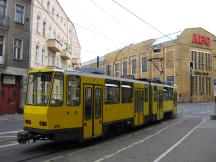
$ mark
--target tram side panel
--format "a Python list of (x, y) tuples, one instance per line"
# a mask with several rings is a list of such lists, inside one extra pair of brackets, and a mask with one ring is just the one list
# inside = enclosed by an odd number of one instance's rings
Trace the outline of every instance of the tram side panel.
[[(114, 123), (120, 123), (125, 121), (132, 120), (133, 116), (133, 99), (128, 97), (123, 97), (125, 93), (121, 91), (123, 91), (122, 84), (120, 81), (114, 80), (105, 80), (104, 93), (104, 98), (103, 117), (103, 121), (105, 125), (108, 125)], [(125, 87), (130, 88), (128, 84), (127, 87), (125, 83)]]

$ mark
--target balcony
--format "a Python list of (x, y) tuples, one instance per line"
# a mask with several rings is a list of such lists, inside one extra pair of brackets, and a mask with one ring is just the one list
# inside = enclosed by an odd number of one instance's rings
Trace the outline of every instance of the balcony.
[(48, 39), (47, 44), (47, 46), (51, 51), (56, 52), (61, 52), (62, 50), (62, 45), (59, 43), (61, 42), (59, 42), (55, 39)]
[(63, 59), (68, 60), (72, 58), (72, 55), (65, 49), (63, 49), (60, 54), (60, 55)]
[(9, 28), (9, 17), (5, 16), (6, 15), (1, 15), (0, 13), (0, 27), (1, 29), (8, 30)]

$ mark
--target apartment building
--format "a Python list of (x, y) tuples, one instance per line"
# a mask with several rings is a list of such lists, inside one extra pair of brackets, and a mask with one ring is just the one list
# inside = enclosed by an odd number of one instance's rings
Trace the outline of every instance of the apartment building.
[(63, 10), (57, 0), (0, 0), (0, 114), (8, 113), (21, 112), (23, 111), (24, 97), (26, 93), (27, 80), (27, 72), (29, 68), (39, 68), (47, 66), (55, 66), (64, 69), (74, 69), (80, 67), (80, 46), (74, 24), (72, 23)]
[(32, 20), (31, 48), (31, 52), (30, 67), (35, 68), (47, 66), (56, 66), (63, 69), (72, 69), (76, 68), (80, 66), (80, 50), (81, 50), (74, 25), (67, 16), (64, 11), (61, 7), (57, 0), (34, 0), (33, 5), (32, 16)]
[[(99, 65), (105, 67), (104, 73), (111, 76), (120, 77), (124, 75), (133, 75), (137, 79), (142, 78), (158, 80), (166, 82), (170, 82), (177, 85), (178, 99), (179, 102), (200, 102), (213, 100), (214, 96), (214, 86), (213, 82), (216, 78), (216, 59), (215, 61), (216, 52), (215, 35), (202, 28), (188, 28), (183, 30), (160, 38), (147, 40), (137, 44), (132, 44), (117, 51), (112, 52), (105, 55), (103, 61)], [(82, 68), (95, 66), (96, 59), (83, 64)], [(193, 68), (189, 66), (193, 64)]]
[(18, 112), (18, 110), (23, 104), (23, 98), (25, 91), (24, 85), (26, 84), (27, 80), (27, 70), (29, 66), (29, 50), (30, 34), (31, 6), (28, 0), (0, 0), (0, 114), (5, 113), (11, 113)]

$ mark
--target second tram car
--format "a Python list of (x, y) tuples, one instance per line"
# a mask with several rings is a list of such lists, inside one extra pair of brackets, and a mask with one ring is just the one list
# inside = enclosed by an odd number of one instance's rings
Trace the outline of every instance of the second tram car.
[(158, 121), (176, 116), (177, 110), (177, 96), (176, 87), (168, 85), (149, 82), (131, 79), (115, 78), (103, 75), (88, 74), (76, 71), (65, 71), (49, 67), (42, 69), (34, 69), (29, 71), (28, 85), (26, 99), (24, 110), (24, 131), (19, 132), (17, 135), (18, 142), (23, 144), (32, 140), (54, 140), (59, 141), (72, 140), (76, 139), (81, 141), (95, 137), (103, 136), (109, 133), (130, 127), (134, 127)]

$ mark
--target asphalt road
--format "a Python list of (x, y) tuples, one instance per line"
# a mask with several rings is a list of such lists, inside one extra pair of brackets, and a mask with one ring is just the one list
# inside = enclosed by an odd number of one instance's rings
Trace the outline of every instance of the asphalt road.
[(4, 162), (25, 161), (33, 162), (40, 161), (58, 161), (62, 162), (66, 161), (81, 162), (117, 162), (121, 161), (128, 162), (134, 161), (135, 162), (159, 162), (157, 161), (166, 162), (191, 162), (195, 161), (216, 162), (216, 120), (210, 120), (209, 117), (213, 112), (213, 103), (203, 103), (201, 104), (178, 104), (178, 117), (174, 119), (165, 121), (154, 125), (138, 129), (132, 132), (119, 135), (118, 136), (106, 139), (95, 139), (79, 144), (73, 142), (61, 143), (57, 143), (50, 141), (43, 141), (22, 145), (16, 143), (16, 131), (21, 129), (23, 121), (22, 119), (8, 120), (0, 120), (0, 161)]

